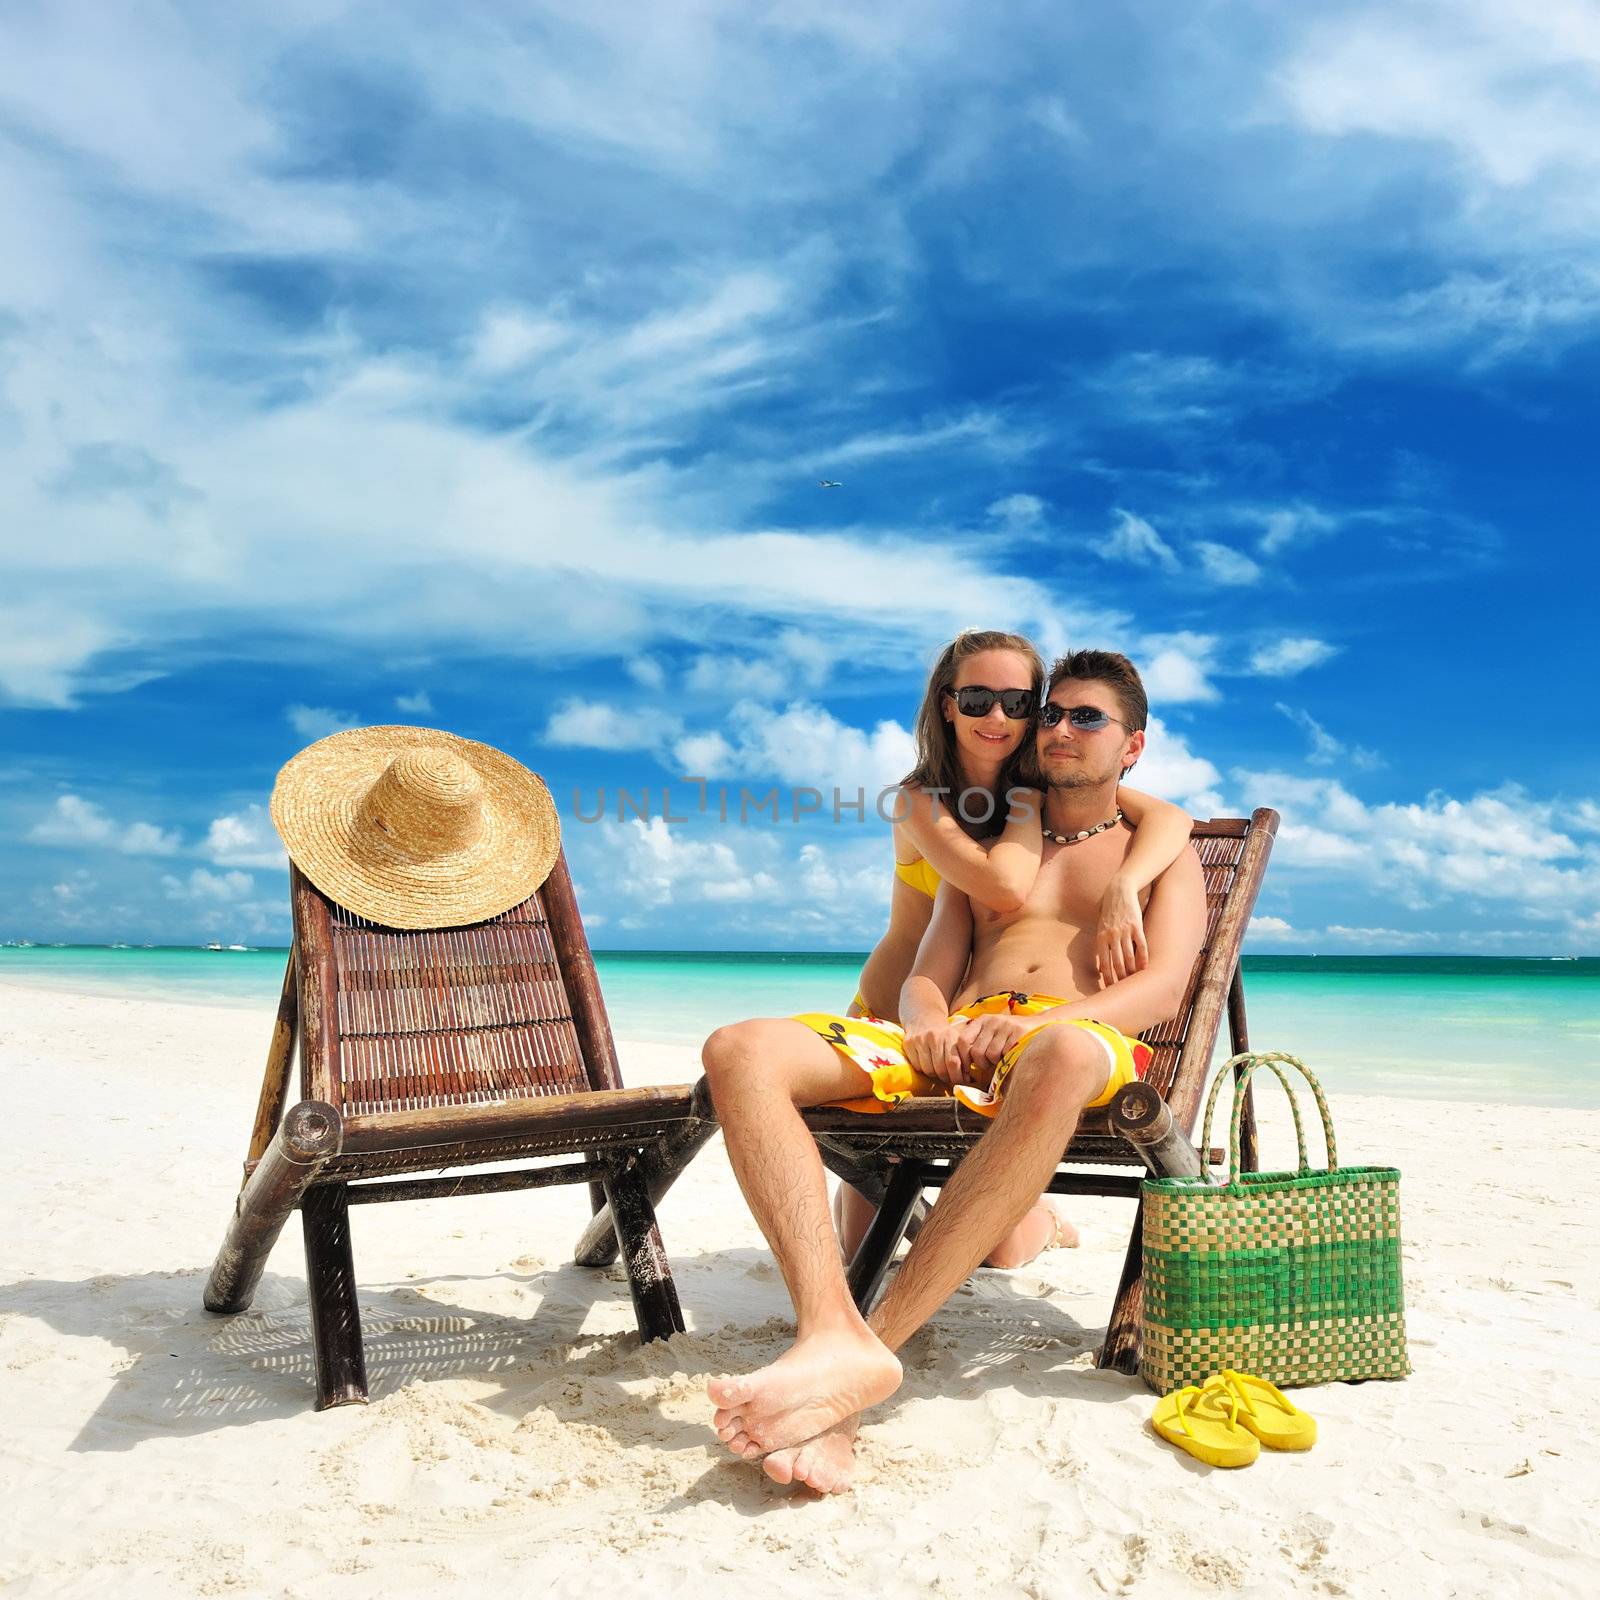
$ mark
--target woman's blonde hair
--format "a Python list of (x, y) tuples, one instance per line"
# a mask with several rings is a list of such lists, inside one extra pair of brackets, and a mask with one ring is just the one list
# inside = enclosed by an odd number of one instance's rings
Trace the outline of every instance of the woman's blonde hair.
[(1026, 736), (1003, 766), (996, 780), (995, 804), (986, 818), (971, 822), (956, 801), (967, 786), (961, 772), (959, 754), (953, 728), (941, 714), (945, 691), (953, 688), (960, 662), (981, 652), (1007, 649), (1023, 657), (1029, 666), (1035, 703), (1042, 697), (1046, 667), (1033, 644), (1021, 634), (995, 630), (965, 630), (945, 646), (934, 663), (913, 730), (917, 756), (916, 763), (901, 781), (903, 789), (943, 789), (940, 803), (954, 814), (962, 827), (976, 839), (1000, 832), (1008, 809), (1006, 794), (1032, 760), (1032, 740)]

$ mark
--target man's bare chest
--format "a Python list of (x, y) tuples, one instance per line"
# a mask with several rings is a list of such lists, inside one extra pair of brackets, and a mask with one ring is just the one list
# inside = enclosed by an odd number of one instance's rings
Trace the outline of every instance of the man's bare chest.
[(1073, 928), (1091, 928), (1097, 923), (1107, 887), (1125, 861), (1131, 835), (1121, 829), (1113, 833), (1069, 846), (1048, 845), (1036, 879), (1022, 908), (1010, 914), (984, 913), (984, 920), (994, 926), (1023, 921), (1047, 921)]

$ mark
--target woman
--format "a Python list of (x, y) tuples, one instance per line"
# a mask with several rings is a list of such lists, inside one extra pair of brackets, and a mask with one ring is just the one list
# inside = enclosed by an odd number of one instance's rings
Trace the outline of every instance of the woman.
[[(898, 1020), (898, 998), (929, 922), (939, 881), (947, 879), (977, 904), (1005, 914), (1021, 909), (1033, 884), (1042, 854), (1040, 797), (1021, 776), (1033, 768), (1032, 740), (1045, 677), (1044, 664), (1030, 642), (1016, 633), (966, 631), (945, 647), (934, 666), (916, 722), (917, 763), (904, 779), (894, 827), (895, 878), (889, 927), (866, 961), (851, 1014)], [(1115, 982), (1148, 962), (1138, 895), (1188, 846), (1192, 819), (1174, 805), (1122, 787), (1116, 798), (1135, 834), (1123, 869), (1104, 891), (1096, 937), (1096, 963), (1102, 985)], [(1076, 1231), (1043, 1199), (988, 1259), (991, 1266), (1021, 1266), (1053, 1243), (1076, 1243)], [(857, 1192), (842, 1184), (836, 1198), (836, 1219), (847, 1258), (872, 1220), (873, 1205)]]

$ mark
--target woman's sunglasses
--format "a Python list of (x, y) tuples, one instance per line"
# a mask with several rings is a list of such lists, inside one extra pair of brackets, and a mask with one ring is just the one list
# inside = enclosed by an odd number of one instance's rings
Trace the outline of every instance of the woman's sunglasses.
[(1127, 724), (1111, 716), (1098, 707), (1087, 705), (1065, 707), (1052, 702), (1044, 704), (1040, 712), (1040, 723), (1046, 729), (1057, 727), (1065, 719), (1075, 731), (1098, 731), (1112, 723), (1127, 728)]
[(945, 693), (954, 695), (959, 710), (963, 715), (976, 718), (986, 715), (998, 699), (1007, 720), (1025, 720), (1032, 716), (1037, 707), (1034, 691), (1030, 689), (995, 690), (986, 687), (969, 685), (958, 689), (946, 689)]

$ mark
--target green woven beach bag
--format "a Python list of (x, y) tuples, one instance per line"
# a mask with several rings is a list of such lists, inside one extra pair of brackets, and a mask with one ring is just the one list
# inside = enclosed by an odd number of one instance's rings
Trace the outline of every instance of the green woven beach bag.
[[(1218, 1071), (1207, 1099), (1200, 1149), (1209, 1149), (1213, 1113), (1221, 1084), (1237, 1067), (1230, 1135), (1228, 1182), (1219, 1186), (1205, 1178), (1148, 1180), (1142, 1185), (1144, 1310), (1141, 1375), (1160, 1394), (1200, 1382), (1225, 1367), (1256, 1374), (1280, 1386), (1407, 1376), (1398, 1197), (1399, 1170), (1391, 1167), (1339, 1167), (1331, 1114), (1317, 1079), (1292, 1055), (1238, 1054)], [(1267, 1066), (1282, 1082), (1293, 1110), (1299, 1157), (1298, 1171), (1240, 1173), (1240, 1131), (1247, 1087), (1259, 1066)], [(1327, 1152), (1327, 1170), (1310, 1169), (1299, 1106), (1284, 1066), (1295, 1068), (1308, 1082), (1321, 1113)]]

